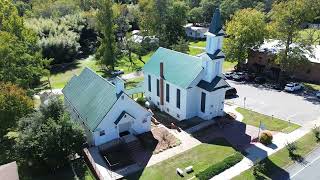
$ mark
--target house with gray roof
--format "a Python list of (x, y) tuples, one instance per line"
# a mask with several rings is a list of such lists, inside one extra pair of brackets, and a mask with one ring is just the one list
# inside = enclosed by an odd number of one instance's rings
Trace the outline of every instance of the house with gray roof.
[(144, 83), (145, 95), (150, 104), (156, 106), (162, 111), (164, 111), (179, 120), (184, 120), (197, 116), (205, 120), (210, 120), (217, 116), (221, 116), (224, 115), (224, 108), (225, 92), (229, 85), (222, 77), (222, 69), (225, 56), (222, 50), (222, 46), (224, 35), (225, 35), (222, 26), (221, 17), (219, 9), (217, 9), (213, 16), (212, 21), (206, 34), (206, 49), (204, 53), (194, 56), (160, 47), (152, 56), (148, 63), (146, 63), (143, 69), (144, 73)]
[(67, 84), (62, 91), (64, 95), (65, 106), (70, 113), (72, 119), (81, 124), (86, 131), (88, 145), (97, 146), (125, 135), (131, 134), (135, 135), (150, 131), (151, 125), (151, 113), (128, 96), (124, 91), (124, 82), (118, 77), (108, 80), (95, 73), (90, 68), (85, 68), (80, 75), (73, 77)]

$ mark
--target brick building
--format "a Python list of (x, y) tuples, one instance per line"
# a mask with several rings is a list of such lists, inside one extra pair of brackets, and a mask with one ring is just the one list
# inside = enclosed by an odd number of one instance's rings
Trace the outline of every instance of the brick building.
[[(279, 74), (281, 70), (279, 65), (275, 63), (275, 58), (277, 53), (284, 48), (277, 40), (267, 40), (259, 49), (253, 49), (249, 54), (247, 64), (247, 68), (251, 71), (265, 74), (274, 79), (278, 78)], [(320, 46), (313, 46), (313, 54), (311, 55), (307, 53), (305, 55), (311, 63), (307, 65), (296, 68), (290, 76), (296, 79), (304, 81), (316, 83), (320, 84)]]

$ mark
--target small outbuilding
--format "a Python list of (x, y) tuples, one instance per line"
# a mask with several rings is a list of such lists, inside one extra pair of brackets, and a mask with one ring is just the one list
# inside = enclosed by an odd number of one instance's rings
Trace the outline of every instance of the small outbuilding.
[(67, 109), (70, 113), (72, 119), (79, 123), (84, 127), (87, 137), (88, 144), (92, 146), (97, 146), (129, 134), (135, 135), (150, 131), (151, 125), (151, 113), (128, 96), (124, 91), (124, 82), (118, 77), (108, 80), (95, 73), (90, 68), (85, 68), (79, 76), (74, 76), (67, 84), (62, 91), (64, 95), (64, 102)]

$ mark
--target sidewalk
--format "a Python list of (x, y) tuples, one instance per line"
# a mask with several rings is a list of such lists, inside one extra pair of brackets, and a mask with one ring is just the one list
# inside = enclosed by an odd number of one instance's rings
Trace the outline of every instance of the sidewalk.
[[(307, 129), (301, 128), (288, 134), (280, 133), (276, 133), (278, 134), (274, 135), (272, 147), (267, 147), (260, 143), (255, 143), (246, 149), (247, 154), (241, 162), (223, 172), (218, 175), (214, 176), (211, 180), (220, 180), (231, 179), (246, 170), (250, 168), (254, 165), (254, 163), (267, 157), (281, 149), (284, 148), (287, 143), (295, 141), (305, 135), (305, 134), (310, 131)], [(242, 120), (241, 116), (238, 118), (239, 113), (235, 113), (236, 106), (228, 106), (228, 104), (225, 108), (226, 112), (231, 112), (237, 115), (237, 120)]]

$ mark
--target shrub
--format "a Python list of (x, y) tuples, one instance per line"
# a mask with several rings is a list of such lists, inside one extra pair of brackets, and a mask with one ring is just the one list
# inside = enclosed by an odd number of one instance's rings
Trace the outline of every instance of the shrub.
[(314, 135), (319, 142), (320, 138), (320, 130), (318, 126), (314, 127), (312, 131)]
[(209, 179), (218, 174), (219, 174), (229, 168), (233, 166), (242, 160), (243, 158), (242, 154), (238, 153), (235, 154), (226, 158), (218, 163), (213, 165), (209, 167), (203, 171), (199, 172), (196, 176), (199, 180), (205, 180)]
[(259, 139), (262, 144), (267, 145), (271, 144), (272, 142), (273, 137), (271, 133), (272, 132), (266, 131), (262, 132), (262, 134), (260, 135), (260, 139)]
[(298, 148), (295, 142), (291, 142), (293, 143), (288, 143), (286, 144), (286, 148), (289, 152), (290, 154), (294, 154), (295, 152)]
[(266, 169), (266, 167), (265, 163), (261, 162), (258, 163), (253, 166), (253, 175), (256, 177), (260, 176), (259, 175), (259, 173), (265, 173)]
[(146, 99), (142, 97), (139, 98), (135, 101), (142, 106), (144, 107), (145, 105)]

